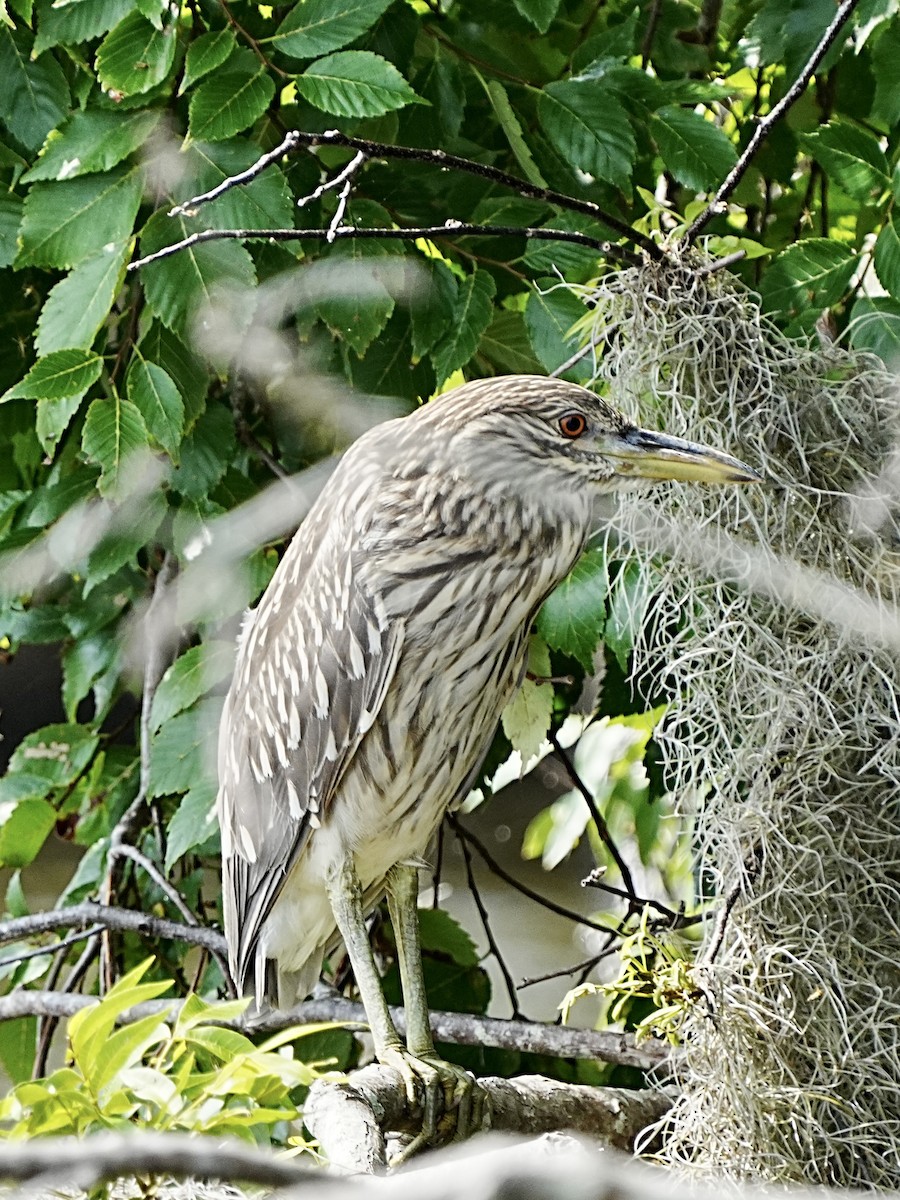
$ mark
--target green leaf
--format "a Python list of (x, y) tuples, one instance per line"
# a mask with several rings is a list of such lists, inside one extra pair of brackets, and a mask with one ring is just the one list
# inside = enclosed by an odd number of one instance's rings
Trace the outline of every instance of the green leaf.
[(900, 366), (900, 301), (888, 298), (871, 299), (867, 297), (860, 297), (853, 306), (849, 328), (851, 345), (857, 349), (870, 351), (880, 356), (889, 367), (895, 370)]
[(34, 50), (34, 55), (41, 55), (43, 51), (56, 45), (77, 43), (92, 39), (106, 32), (128, 15), (134, 7), (133, 0), (85, 0), (58, 7), (49, 0), (44, 0), (39, 4), (38, 29)]
[(38, 399), (37, 406), (35, 430), (42, 448), (47, 455), (52, 456), (58, 443), (81, 404), (84, 394), (80, 392), (70, 396), (51, 399)]
[(182, 443), (179, 463), (171, 473), (170, 480), (172, 487), (183, 495), (195, 500), (202, 500), (219, 483), (229, 466), (234, 453), (236, 439), (231, 411), (220, 405), (213, 405), (205, 410), (196, 423), (191, 433)]
[(524, 766), (538, 753), (551, 727), (554, 691), (550, 683), (538, 682), (526, 677), (517, 693), (501, 714), (501, 721), (504, 732), (515, 750), (519, 752)]
[(900, 123), (900, 89), (897, 85), (897, 64), (900, 59), (900, 24), (895, 19), (885, 24), (872, 52), (872, 60), (876, 83), (873, 111), (889, 127)]
[(577, 659), (589, 674), (594, 668), (594, 656), (603, 634), (606, 620), (605, 604), (608, 590), (607, 562), (605, 554), (600, 549), (592, 549), (583, 554), (570, 573), (547, 598), (537, 616), (535, 627), (550, 647)]
[(874, 254), (874, 264), (879, 279), (884, 288), (896, 299), (900, 299), (900, 215), (895, 214), (886, 222), (877, 239)]
[(448, 956), (453, 962), (466, 967), (476, 967), (480, 961), (477, 947), (468, 932), (460, 925), (456, 919), (443, 909), (429, 908), (418, 909), (421, 948), (427, 953), (438, 953)]
[(549, 83), (541, 93), (538, 108), (540, 122), (552, 144), (567, 164), (608, 182), (623, 186), (628, 183), (636, 152), (635, 139), (625, 110), (613, 95), (604, 91), (601, 85), (593, 81), (569, 81)]
[(17, 398), (40, 399), (50, 399), (84, 394), (91, 385), (98, 379), (102, 369), (102, 360), (99, 356), (85, 349), (62, 349), (37, 360), (23, 379), (0, 398), (0, 403)]
[[(256, 280), (253, 262), (247, 248), (235, 242), (222, 241), (195, 245), (165, 259), (145, 265), (140, 271), (147, 302), (162, 322), (179, 335), (187, 331), (195, 314), (202, 304), (208, 303), (217, 285), (248, 289), (253, 287)], [(170, 218), (164, 213), (156, 213), (148, 222), (141, 235), (140, 254), (147, 255), (184, 237), (193, 230), (185, 218)]]
[(300, 0), (268, 41), (283, 53), (298, 59), (314, 58), (341, 48), (371, 28), (389, 6), (392, 0)]
[[(527, 179), (536, 186), (547, 187), (546, 182), (535, 162), (530, 149), (525, 141), (521, 125), (512, 108), (506, 91), (498, 81), (491, 80), (486, 83), (487, 93), (494, 111), (518, 163)], [(551, 3), (558, 3), (558, 0), (551, 0)]]
[(166, 1013), (154, 1013), (113, 1031), (103, 1041), (102, 1052), (91, 1063), (90, 1085), (95, 1095), (116, 1082), (120, 1072), (140, 1062), (144, 1054), (149, 1048), (167, 1040), (170, 1032), (164, 1018)]
[(230, 677), (234, 664), (235, 651), (231, 642), (217, 641), (207, 641), (187, 650), (165, 671), (154, 695), (151, 710), (151, 727), (155, 731), (180, 712), (189, 707), (214, 687)]
[(190, 43), (187, 51), (183, 78), (179, 88), (179, 95), (183, 94), (200, 79), (223, 64), (235, 49), (237, 45), (235, 33), (229, 25), (221, 29), (202, 34)]
[(20, 235), (21, 249), (17, 266), (44, 266), (68, 269), (99, 253), (108, 243), (125, 243), (130, 236), (141, 199), (142, 183), (138, 168), (121, 169), (58, 183), (39, 183), (33, 186), (26, 198)]
[(256, 70), (233, 70), (215, 74), (201, 84), (192, 95), (189, 110), (189, 136), (195, 140), (218, 141), (226, 139), (252, 125), (266, 110), (274, 96), (275, 84), (261, 66)]
[(12, 194), (0, 194), (0, 269), (11, 265), (15, 258), (17, 250), (17, 238), (23, 211), (23, 202), (21, 198)]
[(833, 178), (849, 195), (859, 200), (866, 200), (888, 187), (890, 181), (889, 166), (885, 155), (874, 136), (853, 124), (839, 120), (820, 127), (817, 131), (804, 135), (801, 141), (803, 146), (821, 166), (829, 177)]
[(14, 1085), (32, 1079), (37, 1048), (37, 1017), (24, 1017), (0, 1022), (0, 1059), (6, 1074)]
[(132, 244), (110, 242), (94, 257), (83, 261), (50, 290), (38, 321), (36, 347), (42, 356), (66, 348), (89, 349), (111, 308), (122, 282)]
[(177, 386), (185, 407), (185, 433), (189, 433), (203, 410), (209, 383), (209, 374), (201, 360), (173, 333), (160, 322), (156, 320), (137, 346), (146, 359), (159, 365), (173, 380)]
[(100, 466), (101, 472), (98, 489), (103, 496), (114, 495), (121, 491), (130, 459), (147, 447), (147, 430), (141, 413), (133, 403), (115, 395), (94, 399), (88, 410), (82, 435), (82, 448), (87, 458)]
[(514, 0), (515, 6), (521, 15), (533, 25), (541, 34), (545, 34), (556, 16), (561, 0)]
[(572, 326), (585, 315), (585, 307), (577, 296), (566, 287), (550, 279), (536, 281), (536, 289), (529, 294), (525, 310), (525, 321), (535, 354), (547, 371), (554, 371), (569, 359), (577, 346), (578, 339), (570, 334)]
[(217, 789), (216, 778), (206, 778), (190, 788), (183, 798), (171, 819), (167, 828), (165, 871), (170, 871), (175, 863), (192, 849), (203, 845), (218, 833), (215, 804)]
[(9, 765), (9, 777), (21, 772), (41, 777), (54, 786), (64, 786), (72, 782), (88, 765), (97, 747), (99, 739), (87, 726), (73, 724), (51, 724), (25, 736), (13, 752)]
[(432, 357), (438, 382), (442, 382), (454, 371), (465, 365), (473, 355), (484, 332), (490, 323), (493, 315), (492, 302), (497, 288), (492, 277), (487, 271), (478, 268), (460, 284), (454, 308), (449, 331), (433, 349)]
[(44, 799), (23, 799), (12, 806), (0, 805), (0, 863), (5, 867), (23, 867), (29, 865), (35, 858), (56, 822), (57, 816), (55, 809)]
[(627, 661), (643, 623), (654, 588), (653, 578), (649, 570), (640, 563), (631, 561), (626, 563), (619, 572), (612, 588), (605, 630), (605, 642), (608, 648), (613, 651), (623, 671), (627, 669)]
[(86, 174), (110, 170), (126, 157), (143, 147), (160, 123), (161, 115), (158, 111), (110, 112), (103, 110), (90, 109), (74, 113), (63, 125), (48, 136), (34, 165), (22, 178), (25, 183), (45, 180), (60, 181)]
[(413, 354), (420, 358), (429, 351), (444, 334), (452, 322), (459, 287), (457, 278), (442, 260), (434, 258), (416, 259), (409, 300)]
[(480, 340), (477, 352), (479, 358), (484, 357), (502, 373), (542, 375), (544, 369), (533, 354), (523, 314), (519, 312), (495, 309), (492, 321)]
[(0, 120), (21, 144), (30, 151), (38, 149), (51, 129), (57, 126), (67, 113), (70, 103), (69, 87), (62, 69), (52, 56), (32, 60), (31, 38), (23, 32), (13, 30), (0, 23)]
[(790, 246), (777, 257), (764, 275), (760, 291), (766, 308), (793, 317), (811, 310), (819, 310), (837, 302), (845, 291), (858, 265), (858, 258), (847, 246), (827, 239), (810, 238)]
[(167, 721), (154, 736), (151, 747), (149, 795), (153, 797), (178, 794), (198, 788), (215, 779), (214, 745), (221, 705), (217, 700), (203, 701)]
[(378, 116), (415, 102), (422, 102), (394, 65), (371, 51), (343, 51), (323, 58), (312, 64), (296, 81), (297, 91), (314, 106), (334, 115), (348, 117), (363, 117)]
[(175, 55), (177, 22), (171, 21), (166, 29), (157, 29), (138, 12), (132, 12), (107, 35), (98, 50), (96, 57), (96, 69), (101, 86), (107, 91), (121, 93), (126, 96), (145, 93), (164, 80), (172, 67)]
[(664, 163), (677, 181), (694, 190), (709, 190), (715, 188), (728, 173), (738, 159), (735, 148), (723, 132), (709, 120), (691, 111), (672, 105), (662, 108), (651, 116), (650, 129)]
[(184, 405), (176, 384), (161, 367), (145, 359), (139, 350), (135, 350), (126, 380), (127, 396), (140, 411), (149, 432), (173, 459), (177, 459), (184, 428)]
[(79, 637), (66, 650), (63, 657), (63, 680), (62, 697), (67, 719), (75, 723), (78, 705), (94, 690), (95, 696), (95, 719), (102, 719), (105, 708), (111, 699), (119, 662), (119, 647), (114, 631), (108, 627), (91, 635)]

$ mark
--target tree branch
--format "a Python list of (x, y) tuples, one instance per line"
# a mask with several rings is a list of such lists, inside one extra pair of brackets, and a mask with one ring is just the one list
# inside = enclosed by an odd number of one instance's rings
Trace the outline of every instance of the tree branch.
[(129, 264), (128, 271), (133, 271), (199, 244), (219, 240), (286, 242), (300, 240), (334, 241), (347, 239), (404, 240), (454, 238), (463, 236), (522, 237), (538, 240), (564, 242), (589, 247), (601, 255), (632, 265), (639, 264), (638, 256), (608, 241), (603, 241), (578, 232), (545, 228), (486, 225), (448, 220), (444, 225), (403, 228), (359, 228), (348, 226), (302, 229), (210, 229), (199, 231)]
[(860, 0), (842, 0), (832, 21), (826, 30), (800, 74), (784, 96), (758, 124), (746, 148), (705, 209), (698, 215), (685, 234), (684, 245), (690, 245), (702, 231), (714, 216), (723, 211), (726, 201), (732, 194), (749, 167), (762, 142), (771, 128), (801, 96), (820, 63), (835, 41)]
[(134, 910), (99, 904), (89, 901), (78, 905), (33, 914), (0, 922), (0, 944), (6, 943), (64, 928), (86, 928), (96, 924), (108, 929), (136, 932), (147, 937), (177, 940), (200, 946), (214, 954), (227, 954), (224, 935), (206, 926), (189, 926)]

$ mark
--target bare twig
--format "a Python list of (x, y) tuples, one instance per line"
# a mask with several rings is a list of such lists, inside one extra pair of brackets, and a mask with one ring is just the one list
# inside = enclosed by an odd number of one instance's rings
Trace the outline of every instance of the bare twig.
[(444, 225), (401, 228), (359, 228), (347, 226), (324, 229), (210, 229), (199, 231), (129, 264), (128, 270), (133, 271), (197, 245), (216, 240), (224, 240), (284, 242), (302, 240), (332, 241), (347, 239), (404, 240), (451, 238), (473, 236), (530, 238), (536, 240), (565, 242), (589, 247), (603, 256), (634, 265), (637, 256), (613, 243), (600, 240), (578, 232), (545, 228), (485, 225), (448, 220)]
[(298, 137), (295, 131), (289, 131), (281, 143), (270, 151), (265, 153), (249, 168), (224, 180), (212, 189), (189, 199), (173, 207), (167, 214), (171, 217), (182, 216), (193, 217), (201, 205), (210, 202), (241, 184), (250, 182), (262, 173), (268, 166), (284, 157), (298, 145)]
[(502, 953), (493, 935), (487, 910), (484, 904), (475, 878), (471, 853), (465, 840), (460, 837), (460, 845), (462, 850), (469, 888), (472, 894), (490, 950), (494, 957), (502, 974), (512, 1009), (513, 1018), (520, 1018), (521, 1014), (515, 985)]
[(143, 854), (132, 846), (123, 843), (110, 850), (111, 856), (127, 858), (137, 864), (147, 874), (166, 896), (183, 917), (188, 925), (197, 926), (199, 921), (178, 892), (165, 878), (157, 867)]
[(561, 968), (542, 975), (524, 978), (519, 984), (520, 990), (540, 983), (592, 970), (603, 960), (618, 952), (618, 946), (613, 944), (620, 935), (618, 930), (612, 930), (608, 936), (603, 950), (589, 958), (565, 968)]
[(711, 275), (728, 268), (743, 260), (746, 256), (746, 250), (738, 250), (721, 258), (713, 261), (696, 269), (695, 273), (698, 278)]
[(62, 950), (70, 947), (93, 936), (102, 930), (103, 926), (97, 924), (92, 928), (69, 936), (49, 945), (33, 949), (0, 959), (0, 968), (5, 967), (38, 957), (52, 955)]
[(224, 936), (211, 928), (198, 925), (186, 925), (138, 911), (89, 902), (77, 905), (33, 914), (0, 922), (0, 944), (65, 928), (76, 928), (100, 925), (108, 929), (135, 932), (147, 937), (177, 940), (201, 946), (210, 951), (224, 955), (227, 951)]
[(697, 924), (705, 919), (703, 914), (686, 915), (682, 912), (677, 911), (659, 901), (633, 895), (626, 890), (605, 883), (602, 879), (603, 868), (592, 870), (587, 877), (581, 881), (582, 886), (591, 887), (610, 895), (625, 899), (629, 902), (629, 912), (650, 908), (661, 914), (661, 925), (668, 928), (677, 929)]
[(616, 845), (605, 820), (600, 812), (594, 797), (574, 767), (574, 763), (560, 743), (555, 732), (551, 731), (549, 737), (571, 780), (584, 799), (596, 826), (600, 838), (618, 867), (630, 902), (634, 903), (638, 902), (631, 872), (621, 853)]
[(755, 155), (770, 129), (802, 95), (820, 63), (837, 38), (860, 0), (842, 0), (834, 17), (798, 77), (782, 98), (758, 124), (748, 144), (710, 202), (694, 221), (685, 234), (685, 244), (690, 245), (702, 231), (714, 216), (722, 211), (726, 202), (748, 169)]
[[(62, 988), (62, 993), (72, 993), (78, 988), (93, 963), (99, 956), (103, 940), (97, 933), (90, 938), (69, 974)], [(31, 1077), (36, 1079), (45, 1074), (52, 1040), (58, 1023), (58, 1018), (53, 1016), (42, 1017), (39, 1040)], [(50, 975), (47, 984), (49, 989), (54, 988), (57, 976)], [(60, 968), (64, 961), (60, 958)]]
[(647, 66), (651, 54), (662, 7), (662, 0), (651, 0), (647, 23), (640, 50), (643, 69)]

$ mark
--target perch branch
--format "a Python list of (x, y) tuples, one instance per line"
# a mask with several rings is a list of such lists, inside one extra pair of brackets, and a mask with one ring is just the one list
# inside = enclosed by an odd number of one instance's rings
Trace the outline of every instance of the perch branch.
[(712, 199), (687, 230), (684, 241), (689, 246), (708, 224), (712, 218), (723, 210), (725, 204), (745, 174), (761, 144), (772, 127), (802, 95), (823, 58), (835, 41), (858, 4), (860, 0), (842, 0), (833, 19), (797, 78), (782, 98), (757, 125), (748, 144)]

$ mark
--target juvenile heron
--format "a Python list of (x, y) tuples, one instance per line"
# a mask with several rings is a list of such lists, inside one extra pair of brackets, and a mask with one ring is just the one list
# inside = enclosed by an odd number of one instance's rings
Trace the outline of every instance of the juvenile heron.
[[(429, 1025), (418, 937), (418, 867), (446, 810), (467, 795), (504, 707), (522, 682), (530, 624), (543, 600), (574, 566), (591, 531), (594, 497), (645, 480), (754, 481), (754, 471), (718, 450), (636, 428), (606, 402), (578, 385), (539, 377), (512, 376), (470, 383), (401, 418), (369, 430), (347, 452), (292, 541), (256, 611), (246, 621), (220, 730), (218, 807), (222, 833), (225, 925), (232, 973), (238, 989), (285, 1008), (310, 993), (329, 947), (342, 937), (365, 1006), (378, 1059), (401, 1070), (412, 1103), (422, 1090), (425, 1140), (434, 1137), (441, 1089), (460, 1126), (478, 1122), (483, 1097), (471, 1076), (436, 1056)], [(395, 933), (407, 1018), (405, 1047), (388, 1013), (364, 918), (385, 893)]]

